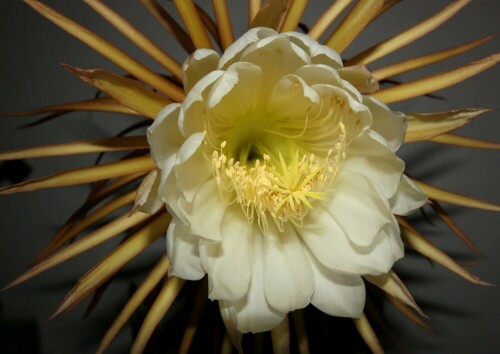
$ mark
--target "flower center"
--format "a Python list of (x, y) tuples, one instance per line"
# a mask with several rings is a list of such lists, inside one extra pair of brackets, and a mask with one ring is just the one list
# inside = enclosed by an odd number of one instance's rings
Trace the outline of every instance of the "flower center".
[[(238, 202), (241, 206), (250, 224), (256, 218), (261, 229), (265, 232), (268, 228), (268, 222), (269, 216), (283, 233), (285, 223), (289, 221), (298, 227), (302, 226), (303, 220), (313, 205), (314, 200), (324, 200), (327, 196), (327, 189), (335, 179), (345, 155), (344, 151), (346, 142), (346, 138), (344, 125), (340, 122), (339, 126), (341, 133), (324, 156), (318, 156), (312, 153), (302, 152), (292, 144), (284, 145), (282, 150), (272, 151), (256, 143), (252, 145), (245, 144), (236, 154), (226, 151), (227, 141), (221, 142), (219, 150), (213, 150), (212, 159), (213, 172), (222, 195), (228, 204)], [(280, 146), (278, 141), (274, 146)]]

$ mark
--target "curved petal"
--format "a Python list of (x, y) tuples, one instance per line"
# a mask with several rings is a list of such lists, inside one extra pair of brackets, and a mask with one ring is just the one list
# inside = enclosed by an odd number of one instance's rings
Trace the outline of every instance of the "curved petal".
[(253, 252), (252, 263), (253, 266), (249, 289), (245, 297), (236, 301), (222, 301), (221, 307), (233, 307), (236, 314), (237, 327), (240, 332), (244, 333), (251, 332), (256, 333), (271, 330), (281, 323), (285, 317), (287, 313), (280, 312), (270, 306), (266, 299), (264, 292), (264, 271), (263, 238), (262, 234), (256, 234), (252, 239)]
[(380, 195), (387, 199), (393, 196), (397, 191), (405, 165), (403, 161), (390, 150), (373, 139), (367, 133), (361, 137), (353, 141), (346, 149), (346, 158), (343, 165), (343, 169), (366, 176), (370, 182), (374, 185)]
[[(389, 271), (398, 255), (393, 255), (393, 247), (391, 244), (398, 241), (392, 242), (383, 229), (375, 236), (371, 245), (365, 247), (356, 245), (350, 241), (344, 231), (321, 204), (316, 204), (313, 212), (308, 214), (300, 231), (300, 235), (303, 241), (308, 247), (313, 255), (327, 268), (331, 270), (347, 274), (380, 274)], [(360, 218), (364, 218), (364, 215), (358, 214)], [(389, 236), (394, 237), (395, 233), (391, 233)], [(396, 223), (392, 228), (398, 228)], [(384, 232), (383, 236), (380, 232)]]
[(312, 266), (314, 283), (314, 289), (311, 303), (321, 311), (333, 316), (357, 318), (362, 314), (365, 302), (366, 291), (364, 283), (361, 276), (353, 275), (347, 275), (332, 271), (323, 266), (310, 252), (306, 252)]
[(212, 177), (212, 170), (210, 162), (206, 156), (203, 148), (204, 134), (202, 133), (197, 133), (192, 135), (186, 140), (177, 153), (177, 158), (173, 169), (182, 192), (187, 201), (191, 203), (195, 194), (202, 184), (203, 182)]
[(196, 193), (193, 200), (189, 220), (192, 233), (210, 241), (219, 242), (222, 240), (223, 219), (228, 207), (222, 199), (219, 188), (215, 180), (211, 178), (203, 183)]
[(170, 156), (161, 168), (160, 182), (158, 188), (158, 193), (160, 200), (164, 202), (169, 213), (174, 219), (185, 224), (189, 224), (188, 218), (189, 206), (181, 192), (175, 174), (171, 173), (175, 165), (175, 161), (178, 155), (174, 155)]
[(182, 68), (182, 77), (184, 89), (186, 93), (190, 91), (193, 86), (205, 76), (212, 71), (216, 70), (220, 57), (218, 53), (211, 49), (203, 49), (205, 48), (197, 50), (188, 57), (185, 61)]
[(301, 48), (294, 44), (284, 35), (275, 35), (264, 39), (258, 42), (252, 44), (246, 48), (241, 57), (241, 61), (248, 62), (256, 65), (261, 68), (262, 83), (260, 89), (265, 98), (270, 93), (275, 84), (283, 77), (288, 74), (293, 73), (299, 68), (304, 65), (310, 64), (310, 59), (307, 55)]
[(309, 304), (313, 289), (313, 280), (311, 266), (304, 252), (302, 244), (295, 230), (290, 223), (286, 223), (284, 232), (279, 232), (275, 225), (270, 225), (268, 232), (264, 236), (264, 289), (266, 298), (271, 306), (281, 312), (287, 312), (306, 307)]
[(305, 65), (301, 67), (296, 71), (296, 75), (300, 77), (310, 86), (317, 84), (340, 86), (340, 77), (337, 71), (331, 67), (324, 65), (312, 64), (310, 65)]
[(340, 174), (337, 182), (332, 190), (333, 197), (324, 203), (327, 210), (344, 231), (350, 241), (360, 246), (367, 246), (373, 243), (376, 236), (385, 225), (393, 222), (392, 217), (387, 204), (383, 201), (378, 193), (367, 178), (357, 173), (348, 172), (344, 169)]
[(200, 241), (200, 251), (203, 265), (208, 274), (209, 284), (209, 298), (213, 300), (222, 300), (235, 301), (241, 299), (247, 294), (252, 274), (252, 247), (253, 227), (249, 223), (238, 206), (234, 205), (226, 210), (222, 224), (222, 237), (221, 242), (217, 243), (206, 241)]
[(167, 244), (167, 251), (170, 261), (169, 276), (176, 276), (188, 280), (199, 280), (206, 274), (201, 265), (199, 253), (199, 242), (197, 237), (191, 234), (188, 227), (173, 221), (172, 221), (168, 227), (166, 240)]
[(147, 136), (149, 144), (151, 148), (151, 155), (158, 167), (163, 166), (165, 162), (169, 157), (177, 152), (184, 140), (178, 128), (178, 122), (180, 110), (180, 104), (176, 103), (168, 105), (159, 112), (153, 123), (147, 130)]
[(271, 28), (261, 27), (257, 27), (249, 30), (242, 36), (226, 49), (219, 61), (219, 69), (225, 69), (235, 62), (239, 60), (243, 51), (250, 45), (264, 38), (272, 36), (277, 34), (277, 32)]
[(428, 200), (427, 196), (405, 175), (402, 175), (398, 190), (394, 195), (389, 201), (391, 208), (392, 213), (399, 215), (407, 215), (426, 204)]
[(206, 99), (212, 85), (224, 72), (220, 70), (216, 70), (211, 72), (205, 76), (190, 90), (182, 104), (180, 113), (179, 114), (179, 129), (185, 137), (195, 133), (205, 131), (204, 123), (204, 119), (206, 115)]
[(322, 45), (315, 40), (308, 36), (304, 34), (296, 32), (286, 32), (283, 34), (290, 38), (290, 41), (297, 45), (307, 53), (311, 58), (311, 62), (314, 64), (323, 64), (332, 67), (336, 69), (343, 68), (342, 60), (339, 54), (328, 46)]
[(246, 115), (255, 110), (262, 105), (262, 97), (256, 87), (256, 83), (261, 73), (261, 68), (251, 63), (243, 62), (238, 62), (230, 66), (218, 80), (214, 83), (210, 92), (207, 98), (207, 109), (212, 110), (217, 106), (217, 114), (229, 115), (229, 117)]
[(371, 128), (385, 138), (388, 143), (389, 148), (393, 151), (397, 151), (403, 142), (406, 130), (407, 124), (405, 115), (401, 112), (397, 112), (391, 111), (389, 107), (377, 99), (371, 97), (363, 96), (363, 103), (369, 108), (372, 113), (373, 119), (372, 127)]
[[(350, 94), (346, 90), (336, 86), (320, 84), (316, 84), (310, 87), (323, 97), (324, 102), (334, 107), (338, 106), (342, 111), (341, 115), (343, 119), (342, 121), (345, 127), (347, 136), (347, 143), (360, 136), (364, 132), (369, 129), (372, 123), (372, 115), (368, 108), (363, 104), (358, 101)], [(326, 102), (329, 97), (331, 102)]]

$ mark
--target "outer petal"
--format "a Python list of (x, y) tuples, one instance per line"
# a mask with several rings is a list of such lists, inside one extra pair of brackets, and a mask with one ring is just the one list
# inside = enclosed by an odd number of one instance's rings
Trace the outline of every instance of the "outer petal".
[(314, 282), (314, 290), (311, 302), (315, 307), (328, 314), (334, 316), (357, 318), (362, 314), (365, 302), (365, 287), (361, 276), (351, 275), (347, 275), (332, 271), (323, 266), (310, 252), (306, 252), (312, 266)]
[(172, 155), (161, 168), (161, 174), (158, 189), (159, 198), (164, 202), (169, 213), (176, 220), (185, 224), (189, 223), (187, 216), (189, 212), (189, 206), (181, 192), (180, 187), (174, 173), (171, 173), (176, 161), (177, 155)]
[(398, 190), (395, 194), (389, 201), (391, 206), (391, 210), (394, 214), (399, 215), (407, 215), (426, 204), (428, 200), (427, 196), (405, 175), (402, 175)]
[(241, 61), (248, 62), (256, 65), (262, 69), (262, 83), (260, 88), (263, 92), (264, 97), (269, 94), (276, 82), (286, 75), (293, 73), (299, 68), (304, 65), (310, 64), (310, 58), (300, 47), (290, 42), (286, 36), (282, 35), (276, 35), (264, 39), (251, 45), (245, 49), (241, 57)]
[(169, 157), (177, 152), (185, 139), (182, 136), (178, 128), (178, 123), (180, 108), (180, 104), (176, 103), (168, 105), (160, 111), (152, 125), (148, 128), (147, 133), (148, 142), (151, 148), (151, 155), (158, 167), (161, 167)]
[(392, 112), (387, 105), (376, 99), (368, 96), (363, 96), (363, 103), (369, 108), (372, 113), (373, 118), (372, 129), (384, 137), (387, 142), (389, 147), (393, 152), (398, 150), (404, 139), (407, 124), (405, 116), (402, 112)]
[(197, 191), (192, 203), (191, 211), (189, 219), (192, 233), (208, 240), (219, 242), (222, 240), (223, 219), (228, 207), (224, 202), (221, 197), (220, 191), (214, 179), (208, 178)]
[(233, 205), (226, 210), (222, 226), (222, 242), (216, 243), (201, 241), (200, 246), (200, 252), (202, 256), (202, 263), (208, 274), (209, 278), (209, 298), (213, 300), (224, 300), (235, 301), (241, 299), (247, 294), (252, 274), (252, 236), (253, 226), (249, 225), (239, 206)]
[(322, 45), (308, 36), (304, 34), (296, 32), (287, 32), (283, 34), (290, 38), (291, 41), (303, 49), (311, 58), (311, 62), (314, 64), (323, 64), (337, 69), (343, 66), (341, 58), (339, 54), (328, 46)]
[(245, 62), (240, 62), (232, 64), (214, 84), (207, 98), (207, 108), (210, 110), (216, 109), (217, 113), (223, 115), (225, 119), (233, 119), (250, 113), (263, 105), (263, 97), (258, 90), (256, 86), (256, 82), (261, 74), (261, 68), (253, 64)]
[(285, 319), (286, 313), (280, 312), (269, 305), (264, 294), (264, 267), (263, 244), (262, 235), (255, 235), (252, 239), (253, 245), (252, 275), (248, 292), (244, 298), (236, 301), (222, 301), (221, 306), (225, 308), (234, 308), (234, 312), (236, 313), (237, 325), (238, 330), (243, 333), (252, 332), (261, 332), (271, 330)]
[(203, 121), (206, 114), (206, 100), (209, 92), (213, 84), (224, 72), (219, 70), (213, 71), (204, 77), (190, 90), (181, 106), (181, 110), (179, 114), (179, 129), (185, 137), (198, 132), (201, 132), (205, 129)]
[[(386, 234), (383, 228), (375, 237), (372, 244), (364, 247), (356, 245), (349, 241), (348, 237), (322, 205), (318, 203), (313, 212), (309, 213), (300, 231), (300, 235), (303, 241), (308, 247), (312, 253), (326, 268), (343, 273), (356, 275), (365, 274), (380, 274), (390, 270), (394, 262), (399, 256), (393, 253), (393, 244), (398, 240), (392, 241), (388, 237), (396, 237), (396, 233)], [(397, 230), (397, 224), (389, 226)], [(364, 216), (360, 214), (360, 223)]]
[(198, 238), (191, 234), (188, 227), (172, 221), (169, 226), (167, 232), (167, 253), (170, 259), (169, 275), (177, 276), (183, 279), (192, 280), (200, 280), (205, 274), (205, 272), (201, 266), (199, 251)]
[(343, 169), (364, 175), (375, 187), (382, 197), (387, 199), (393, 196), (397, 191), (405, 165), (403, 161), (390, 150), (386, 147), (373, 139), (367, 133), (361, 137), (353, 141), (346, 149), (347, 158), (344, 162)]
[(339, 86), (341, 85), (339, 73), (336, 70), (329, 66), (323, 65), (312, 64), (310, 65), (305, 65), (301, 67), (296, 71), (296, 75), (300, 77), (310, 86), (317, 84), (321, 84)]
[(309, 304), (313, 289), (313, 280), (311, 266), (304, 252), (303, 246), (294, 229), (290, 223), (286, 223), (284, 232), (279, 232), (274, 225), (270, 225), (269, 230), (264, 237), (264, 289), (267, 300), (271, 306), (281, 312), (286, 312), (305, 307)]
[(198, 49), (192, 54), (187, 58), (183, 65), (182, 72), (182, 77), (184, 89), (186, 93), (202, 78), (206, 75), (212, 71), (216, 70), (220, 57), (218, 53), (213, 50), (209, 49)]
[(351, 173), (343, 170), (338, 177), (338, 181), (332, 189), (333, 197), (324, 203), (328, 211), (344, 231), (350, 241), (360, 246), (367, 246), (371, 244), (375, 241), (375, 237), (385, 225), (393, 222), (392, 217), (387, 205), (381, 198), (368, 179), (357, 173)]
[(363, 65), (357, 65), (339, 69), (338, 72), (341, 78), (351, 83), (358, 90), (362, 93), (371, 93), (377, 91), (379, 88), (378, 82), (371, 74), (367, 68)]
[(226, 50), (223, 54), (219, 62), (219, 69), (225, 69), (235, 62), (240, 60), (241, 55), (244, 50), (250, 45), (264, 38), (278, 34), (275, 30), (268, 28), (262, 27), (258, 27), (249, 30), (242, 36), (231, 45)]
[(188, 202), (192, 202), (194, 196), (204, 181), (212, 177), (211, 165), (203, 150), (204, 133), (197, 133), (190, 136), (181, 147), (178, 152), (174, 170), (177, 180), (185, 197)]

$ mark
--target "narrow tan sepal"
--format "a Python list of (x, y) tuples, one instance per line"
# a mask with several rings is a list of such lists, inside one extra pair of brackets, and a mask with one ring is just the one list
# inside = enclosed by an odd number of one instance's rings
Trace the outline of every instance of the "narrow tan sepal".
[(123, 105), (114, 99), (107, 97), (95, 99), (52, 105), (31, 110), (16, 112), (1, 112), (0, 115), (11, 116), (31, 116), (44, 113), (59, 112), (84, 111), (95, 111), (119, 113), (134, 115), (138, 115), (139, 113)]
[(74, 142), (58, 144), (54, 144), (10, 151), (0, 153), (0, 160), (8, 160), (25, 159), (58, 156), (63, 156), (79, 154), (84, 154), (102, 152), (145, 149), (149, 149), (149, 145), (145, 136), (133, 136), (129, 137), (109, 138)]
[(135, 77), (176, 101), (182, 101), (185, 96), (184, 91), (173, 83), (154, 72), (109, 42), (100, 37), (86, 28), (46, 5), (36, 0), (23, 0), (31, 7), (52, 22), (64, 30), (104, 56), (108, 59), (122, 68)]
[(170, 100), (151, 91), (136, 81), (99, 69), (86, 70), (72, 67), (66, 64), (62, 64), (66, 69), (88, 84), (105, 92), (124, 105), (135, 111), (140, 113), (149, 118), (154, 119), (161, 109), (172, 102)]
[(372, 354), (383, 354), (384, 351), (368, 319), (364, 312), (359, 319), (353, 319), (354, 324), (359, 333), (369, 348)]
[(280, 29), (286, 15), (287, 11), (287, 0), (267, 0), (265, 4), (261, 7), (259, 11), (255, 16), (249, 27), (251, 28), (260, 27), (268, 27), (276, 30)]
[(418, 187), (430, 198), (440, 201), (452, 204), (468, 207), (482, 209), (484, 210), (500, 212), (500, 206), (489, 202), (455, 193), (415, 180), (413, 180)]
[(205, 27), (198, 11), (193, 1), (194, 0), (172, 0), (179, 13), (194, 44), (197, 49), (204, 48), (212, 49), (213, 47)]
[(454, 85), (478, 74), (497, 64), (500, 60), (500, 54), (495, 54), (455, 69), (426, 77), (381, 90), (369, 95), (387, 103), (397, 102), (420, 96), (446, 88)]
[(292, 317), (297, 338), (298, 350), (300, 354), (310, 354), (309, 345), (306, 327), (303, 309), (298, 309), (300, 310), (296, 310), (292, 313)]
[(462, 136), (454, 134), (444, 134), (431, 138), (430, 141), (462, 147), (470, 148), (485, 149), (492, 150), (496, 150), (500, 149), (500, 143), (492, 142), (474, 138)]
[(348, 6), (349, 6), (352, 0), (338, 0), (333, 2), (331, 6), (324, 12), (311, 28), (307, 34), (313, 39), (317, 40), (323, 35), (326, 30), (344, 10)]
[(279, 325), (271, 330), (271, 337), (272, 341), (273, 353), (278, 354), (290, 354), (290, 338), (289, 321), (288, 314)]
[(152, 159), (148, 156), (144, 157), (131, 158), (126, 160), (71, 170), (44, 177), (23, 182), (6, 187), (0, 188), (0, 195), (31, 191), (49, 188), (69, 186), (99, 181), (152, 170), (156, 167)]
[(358, 65), (352, 66), (344, 67), (338, 70), (340, 77), (350, 83), (359, 90), (362, 94), (373, 93), (379, 89), (379, 84), (377, 80), (364, 65)]
[(454, 221), (445, 211), (441, 206), (436, 200), (431, 200), (430, 206), (432, 207), (438, 216), (457, 236), (477, 255), (481, 255), (481, 252), (468, 236), (464, 233)]
[[(88, 272), (80, 278), (75, 286), (67, 295), (62, 303), (51, 317), (51, 319), (69, 310), (78, 304), (89, 295), (98, 287), (119, 271), (125, 265), (137, 255), (160, 237), (164, 235), (171, 218), (168, 214), (161, 214), (137, 232), (116, 248)], [(132, 218), (136, 215), (144, 215), (137, 213), (130, 216)]]
[(155, 213), (162, 208), (164, 204), (159, 198), (158, 193), (158, 189), (160, 181), (160, 177), (161, 173), (159, 169), (155, 169), (148, 174), (141, 183), (137, 191), (135, 200), (134, 205), (134, 209), (146, 213), (151, 214)]
[(120, 330), (140, 305), (144, 302), (146, 298), (163, 278), (166, 276), (170, 263), (167, 256), (164, 254), (131, 297), (123, 308), (110, 327), (103, 338), (95, 354), (102, 354), (109, 345), (113, 339)]
[(384, 4), (384, 0), (372, 0), (368, 1), (359, 1), (346, 16), (338, 27), (334, 31), (328, 39), (325, 44), (341, 54), (351, 44), (378, 13)]
[(12, 287), (28, 280), (39, 274), (60, 264), (65, 261), (101, 244), (106, 241), (118, 235), (126, 230), (143, 222), (150, 216), (146, 214), (135, 214), (130, 217), (127, 212), (126, 214), (116, 218), (111, 222), (89, 234), (85, 237), (69, 245), (58, 252), (51, 255), (33, 266), (26, 272), (7, 285), (5, 289)]
[(490, 109), (476, 108), (464, 108), (466, 109), (461, 109), (444, 112), (434, 113), (405, 113), (407, 118), (408, 124), (404, 142), (411, 142), (428, 140), (440, 135), (451, 131), (468, 123), (473, 119), (481, 114), (492, 111)]
[(174, 301), (185, 284), (185, 280), (174, 277), (170, 277), (167, 281), (156, 298), (147, 315), (135, 340), (130, 351), (131, 354), (142, 354), (151, 336), (159, 323)]
[(399, 220), (401, 227), (402, 225), (401, 232), (402, 238), (405, 243), (416, 251), (440, 264), (451, 271), (471, 282), (479, 285), (490, 286), (493, 285), (472, 274), (461, 266), (428, 240), (428, 239), (407, 223)]
[(432, 329), (429, 324), (426, 323), (423, 319), (418, 316), (408, 307), (404, 303), (393, 297), (387, 296), (388, 301), (394, 306), (404, 315), (418, 325), (426, 330), (432, 333)]
[(193, 340), (199, 325), (202, 314), (208, 300), (207, 287), (207, 276), (200, 282), (191, 312), (189, 318), (187, 326), (182, 337), (180, 345), (179, 354), (188, 354), (190, 350), (191, 346)]
[(393, 37), (367, 49), (346, 62), (346, 65), (364, 64), (368, 64), (411, 43), (425, 35), (444, 23), (453, 16), (457, 12), (472, 0), (459, 0), (452, 3), (436, 14), (408, 29), (398, 34)]
[(390, 271), (389, 273), (376, 276), (370, 275), (365, 275), (364, 278), (384, 291), (388, 294), (398, 299), (414, 309), (422, 316), (428, 318), (420, 308), (415, 301), (413, 297), (410, 292), (401, 280), (394, 271)]

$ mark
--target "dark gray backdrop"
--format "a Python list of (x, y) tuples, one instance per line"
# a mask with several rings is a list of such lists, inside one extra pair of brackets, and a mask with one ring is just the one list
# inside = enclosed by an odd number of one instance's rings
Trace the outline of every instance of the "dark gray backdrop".
[[(62, 62), (85, 68), (106, 68), (116, 72), (120, 70), (37, 14), (21, 1), (5, 0), (0, 3), (0, 80), (1, 84), (0, 111), (16, 111), (56, 103), (90, 98), (95, 92), (56, 64)], [(434, 333), (428, 333), (413, 324), (388, 306), (383, 309), (393, 329), (409, 353), (495, 353), (500, 351), (500, 289), (473, 285), (437, 265), (433, 267), (425, 260), (410, 254), (398, 267), (402, 273), (409, 276), (408, 286), (431, 319)], [(77, 278), (115, 245), (110, 243), (13, 289), (0, 293), (0, 334), (4, 347), (15, 340), (21, 343), (7, 350), (14, 353), (37, 339), (42, 353), (88, 353), (94, 351), (111, 318), (125, 300), (129, 282), (126, 276), (115, 282), (95, 313), (86, 321), (81, 320), (84, 306), (61, 318), (48, 322), (48, 318)], [(61, 224), (83, 200), (88, 187), (83, 186), (0, 197), (0, 286), (25, 270), (31, 259)], [(449, 189), (495, 202), (500, 202), (500, 172), (498, 152), (453, 148), (427, 143), (405, 147), (401, 152), (413, 175)], [(46, 124), (27, 130), (16, 130), (17, 126), (33, 120), (22, 118), (0, 118), (0, 151), (49, 143), (105, 137), (115, 133), (136, 119), (111, 114), (75, 113)], [(412, 56), (451, 47), (499, 31), (500, 2), (496, 0), (474, 0), (451, 21), (428, 36), (374, 64), (374, 68)], [(411, 112), (440, 111), (463, 107), (499, 108), (498, 67), (454, 87), (438, 92), (446, 100), (417, 99), (397, 104), (393, 108)], [(459, 224), (483, 252), (482, 263), (469, 268), (476, 274), (491, 283), (500, 284), (500, 224), (498, 214), (447, 206), (447, 210), (457, 217)], [(442, 8), (451, 1), (405, 0), (370, 26), (346, 53), (345, 57), (418, 22)], [(88, 26), (156, 70), (161, 69), (107, 24), (85, 4), (76, 1), (46, 0), (49, 4)], [(137, 1), (107, 1), (180, 60), (184, 60), (185, 54), (136, 2)], [(500, 42), (496, 39), (465, 55), (400, 77), (404, 81), (458, 66), (494, 53)], [(28, 161), (33, 177), (93, 163), (94, 155), (74, 158), (53, 158)], [(466, 135), (499, 141), (499, 112), (490, 112), (458, 131)], [(434, 242), (461, 260), (470, 262), (466, 247), (444, 228), (424, 226)], [(246, 1), (229, 0), (236, 34), (242, 34), (246, 26)], [(306, 13), (306, 23), (311, 24), (331, 2), (311, 0)], [(125, 352), (132, 341), (126, 329), (113, 344), (111, 352)], [(136, 268), (148, 263), (148, 258), (158, 254), (163, 244), (159, 242), (133, 263)]]

